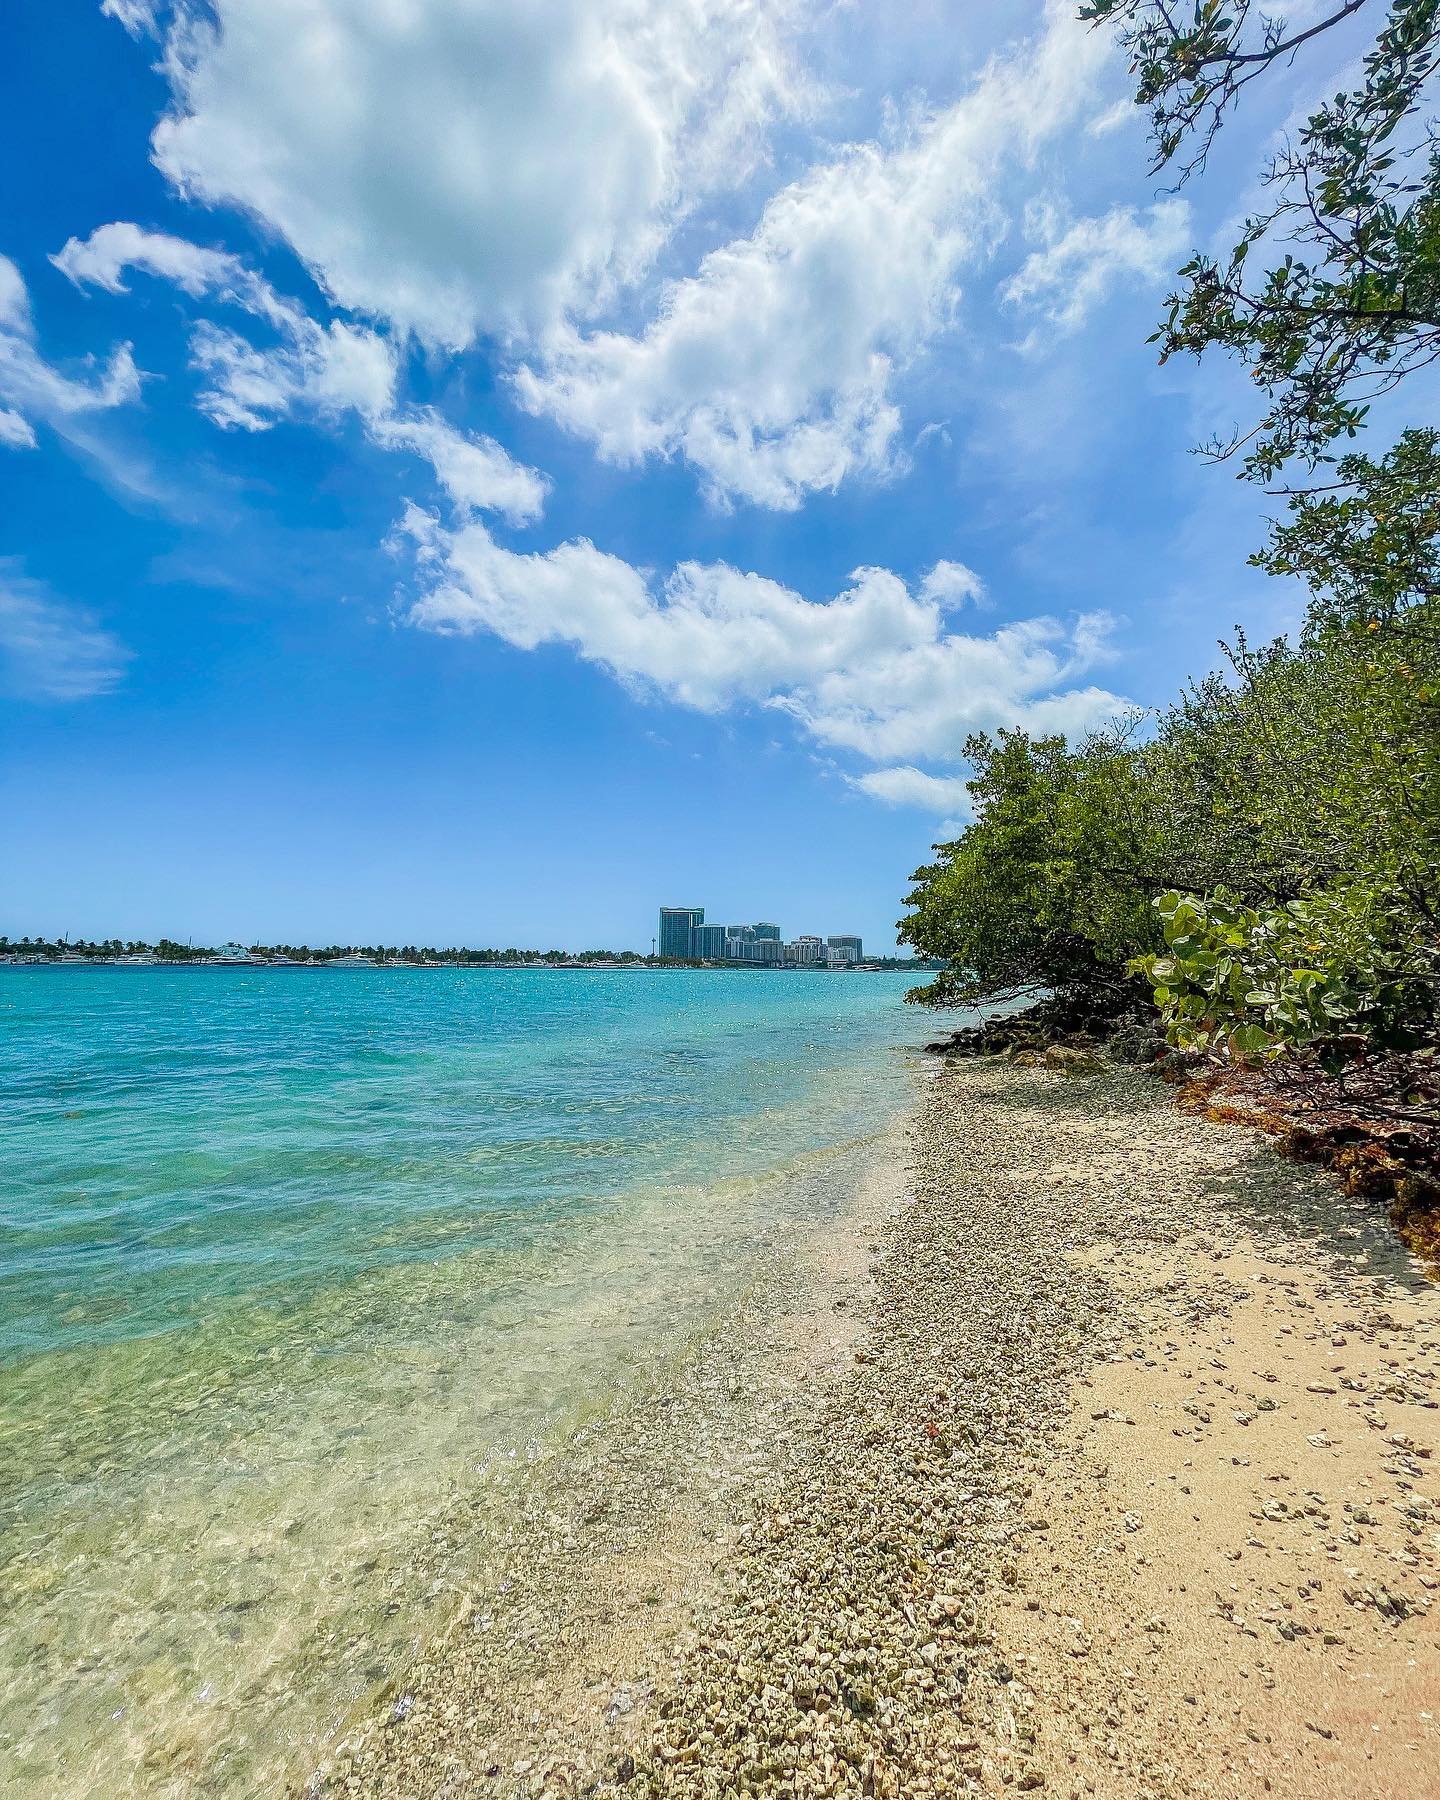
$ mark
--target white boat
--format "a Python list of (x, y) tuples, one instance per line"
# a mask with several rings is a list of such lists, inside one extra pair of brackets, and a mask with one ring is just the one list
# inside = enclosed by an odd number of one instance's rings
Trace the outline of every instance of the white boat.
[(158, 964), (160, 960), (157, 955), (152, 952), (139, 952), (120, 956), (113, 959), (115, 966), (124, 967), (130, 967), (153, 966)]
[(92, 959), (77, 952), (71, 951), (65, 951), (52, 960), (59, 964), (73, 964), (88, 965)]
[(223, 946), (205, 961), (211, 965), (236, 966), (262, 966), (265, 960), (237, 944), (232, 943)]
[(332, 968), (376, 968), (380, 966), (374, 959), (355, 954), (348, 954), (343, 956), (327, 959), (326, 966)]

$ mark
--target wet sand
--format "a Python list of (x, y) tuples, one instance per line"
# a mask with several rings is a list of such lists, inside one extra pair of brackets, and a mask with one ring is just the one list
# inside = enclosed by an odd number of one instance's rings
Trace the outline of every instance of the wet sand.
[[(1250, 1131), (1178, 1114), (1162, 1085), (1126, 1070), (1074, 1077), (989, 1063), (950, 1064), (928, 1087), (902, 1155), (879, 1159), (853, 1216), (805, 1266), (780, 1273), (634, 1417), (597, 1428), (592, 1499), (614, 1512), (587, 1520), (583, 1485), (547, 1511), (544, 1496), (467, 1600), (461, 1621), (307, 1790), (435, 1800), (470, 1794), (931, 1795), (1043, 1790), (1076, 1796), (1440, 1795), (1440, 1510), (1435, 1502), (1440, 1299), (1370, 1205), (1345, 1198), (1332, 1176), (1287, 1162)], [(635, 1480), (617, 1479), (629, 1432), (637, 1433)]]

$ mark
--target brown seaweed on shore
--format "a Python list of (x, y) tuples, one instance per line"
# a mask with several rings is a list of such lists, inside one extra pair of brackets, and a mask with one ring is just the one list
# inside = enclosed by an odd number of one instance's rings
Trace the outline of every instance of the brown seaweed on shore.
[(1380, 1059), (1333, 1076), (1312, 1065), (1267, 1064), (1198, 1068), (1186, 1063), (1166, 1072), (1180, 1083), (1177, 1100), (1182, 1109), (1214, 1120), (1248, 1124), (1275, 1138), (1286, 1155), (1333, 1169), (1349, 1194), (1385, 1201), (1396, 1234), (1440, 1279), (1440, 1095), (1433, 1055), (1422, 1052)]

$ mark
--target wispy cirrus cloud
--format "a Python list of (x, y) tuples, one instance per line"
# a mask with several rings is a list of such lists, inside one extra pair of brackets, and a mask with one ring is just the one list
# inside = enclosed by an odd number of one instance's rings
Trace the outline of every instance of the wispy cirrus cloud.
[(107, 410), (136, 400), (140, 393), (140, 378), (128, 343), (119, 345), (103, 363), (86, 357), (77, 373), (68, 374), (45, 358), (39, 347), (26, 284), (15, 262), (0, 254), (0, 403), (0, 443), (19, 449), (35, 447), (34, 419), (59, 425), (87, 413)]
[(276, 290), (238, 256), (124, 222), (100, 226), (85, 239), (71, 238), (51, 260), (78, 286), (99, 288), (117, 296), (128, 292), (126, 277), (134, 271), (168, 282), (193, 299), (210, 299), (240, 310), (270, 330), (272, 340), (261, 345), (211, 318), (198, 319), (190, 333), (191, 364), (204, 377), (197, 404), (219, 427), (261, 432), (296, 414), (333, 418), (355, 413), (374, 442), (386, 449), (408, 451), (427, 460), (453, 505), (462, 510), (492, 510), (518, 524), (539, 517), (548, 487), (543, 476), (519, 463), (492, 438), (459, 430), (431, 409), (397, 406), (397, 352), (389, 339), (375, 330), (338, 319), (323, 324)]
[(78, 701), (111, 691), (120, 681), (133, 654), (87, 610), (60, 599), (45, 584), (27, 577), (17, 558), (0, 558), (0, 686), (13, 697), (59, 702)]
[(165, 0), (101, 0), (101, 13), (116, 20), (134, 37), (146, 32), (155, 32), (158, 28), (158, 17)]
[(1008, 304), (1042, 314), (1051, 328), (1063, 333), (1075, 332), (1115, 286), (1128, 280), (1149, 285), (1158, 282), (1174, 269), (1190, 237), (1190, 207), (1184, 199), (1171, 197), (1140, 213), (1131, 207), (1116, 207), (1100, 217), (1083, 218), (1062, 229), (1052, 207), (1032, 208), (1033, 229), (1044, 241), (1001, 288), (1001, 299)]

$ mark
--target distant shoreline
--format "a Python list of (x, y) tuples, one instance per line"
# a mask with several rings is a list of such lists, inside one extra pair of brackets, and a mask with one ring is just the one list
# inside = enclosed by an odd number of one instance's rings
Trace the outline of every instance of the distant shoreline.
[(925, 973), (939, 964), (898, 965), (894, 964), (827, 965), (821, 964), (753, 964), (736, 961), (693, 963), (575, 961), (390, 963), (350, 961), (343, 957), (241, 962), (202, 957), (136, 961), (113, 957), (81, 957), (74, 959), (40, 956), (0, 957), (0, 968), (179, 969), (312, 970), (338, 967), (346, 972), (537, 972), (640, 973), (644, 974), (729, 972), (783, 974), (896, 974)]

